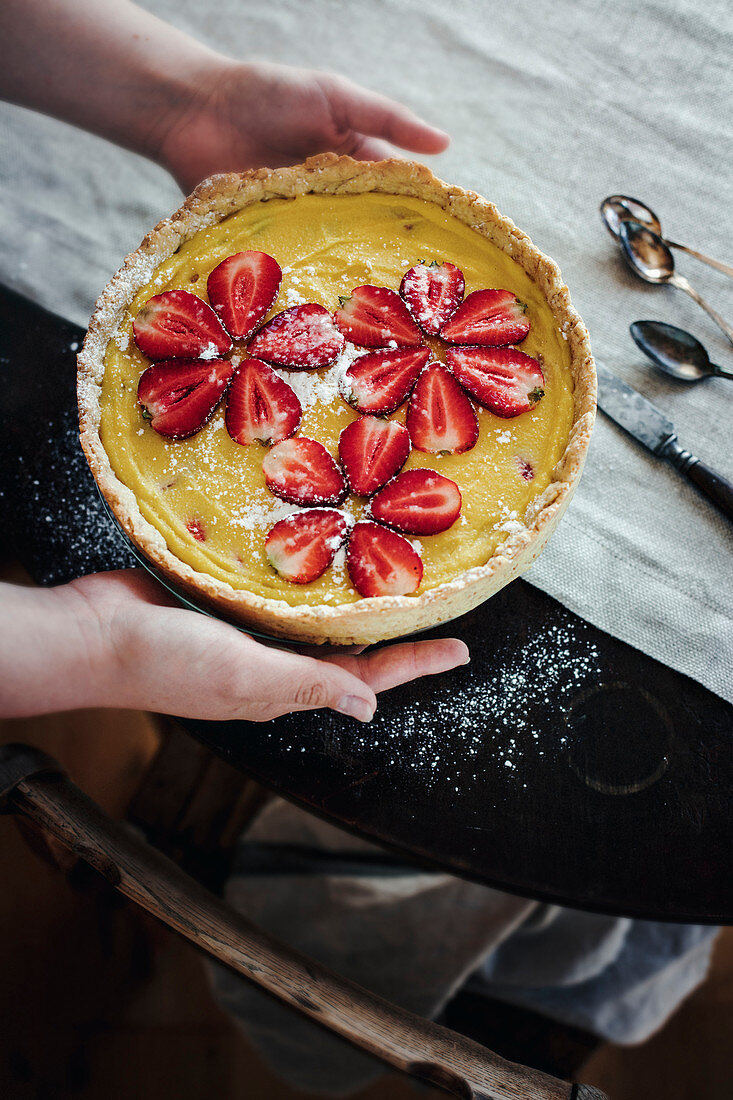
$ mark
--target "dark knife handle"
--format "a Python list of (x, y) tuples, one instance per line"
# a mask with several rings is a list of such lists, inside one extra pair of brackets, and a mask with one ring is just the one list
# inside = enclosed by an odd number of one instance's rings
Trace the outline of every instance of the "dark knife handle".
[(664, 451), (664, 456), (700, 490), (707, 495), (728, 518), (733, 520), (733, 485), (694, 455), (684, 449), (674, 440), (670, 440)]

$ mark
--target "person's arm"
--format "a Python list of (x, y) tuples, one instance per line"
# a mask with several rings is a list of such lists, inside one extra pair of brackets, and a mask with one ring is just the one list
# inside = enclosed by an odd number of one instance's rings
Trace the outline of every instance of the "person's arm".
[(448, 145), (447, 135), (421, 121), (407, 108), (336, 75), (265, 63), (240, 62), (222, 55), (125, 0), (6, 0), (0, 7), (0, 97), (69, 122), (161, 163), (172, 173), (186, 192), (210, 173), (295, 163), (314, 153), (332, 150), (365, 159), (378, 158), (390, 152), (384, 141), (419, 154), (439, 153)]
[(87, 577), (54, 589), (29, 588), (8, 584), (0, 584), (0, 717), (17, 717), (85, 707), (118, 707), (150, 710), (186, 717), (216, 720), (239, 719), (261, 722), (289, 712), (326, 707), (368, 722), (376, 709), (376, 693), (415, 678), (444, 671), (468, 660), (468, 650), (458, 639), (396, 644), (368, 653), (347, 653), (316, 658), (265, 646), (225, 623), (175, 606), (163, 589), (140, 571), (125, 571)]
[[(187, 191), (210, 173), (295, 163), (314, 152), (330, 150), (377, 158), (386, 150), (381, 138), (419, 153), (440, 152), (448, 139), (401, 106), (337, 76), (265, 64), (242, 63), (220, 55), (125, 0), (5, 0), (0, 9), (0, 97), (77, 125), (163, 164)], [(0, 586), (0, 715), (8, 717), (90, 706), (134, 707), (206, 719), (245, 718), (260, 722), (289, 711), (328, 707), (367, 721), (373, 715), (377, 692), (414, 678), (447, 669), (468, 660), (463, 642), (444, 640), (390, 646), (372, 654), (308, 657), (268, 648), (225, 624), (173, 606), (161, 589), (141, 573), (99, 574), (53, 590)]]

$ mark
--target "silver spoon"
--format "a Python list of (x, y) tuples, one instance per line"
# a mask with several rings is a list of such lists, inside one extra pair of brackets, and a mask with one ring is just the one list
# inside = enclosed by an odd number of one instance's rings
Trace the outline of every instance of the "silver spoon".
[(619, 228), (619, 241), (628, 264), (641, 278), (648, 282), (657, 284), (668, 283), (684, 291), (703, 308), (733, 344), (733, 329), (727, 323), (699, 294), (684, 277), (675, 272), (673, 255), (665, 242), (655, 233), (638, 223), (630, 220), (621, 222)]
[(678, 380), (689, 383), (699, 381), (706, 377), (717, 376), (733, 380), (733, 372), (712, 363), (704, 346), (690, 333), (675, 326), (657, 321), (644, 320), (631, 323), (630, 332), (637, 346), (650, 358), (657, 368)]
[(632, 220), (658, 234), (669, 248), (675, 248), (696, 258), (733, 278), (733, 267), (711, 258), (682, 244), (671, 241), (662, 237), (661, 223), (656, 215), (647, 205), (632, 197), (621, 195), (612, 195), (603, 200), (600, 211), (607, 228), (613, 237), (618, 238), (621, 221)]

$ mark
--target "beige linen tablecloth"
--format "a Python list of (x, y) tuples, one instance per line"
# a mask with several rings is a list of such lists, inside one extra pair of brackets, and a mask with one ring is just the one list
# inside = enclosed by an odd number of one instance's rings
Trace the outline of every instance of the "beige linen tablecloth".
[[(546, 4), (517, 0), (510, 4), (430, 0), (370, 0), (369, 4), (331, 0), (244, 4), (239, 0), (202, 4), (155, 0), (154, 11), (228, 53), (337, 70), (409, 104), (453, 135), (452, 147), (432, 164), (439, 176), (488, 196), (560, 264), (576, 305), (588, 326), (597, 357), (659, 404), (675, 420), (682, 443), (733, 479), (733, 385), (718, 379), (687, 389), (654, 373), (628, 337), (628, 323), (643, 316), (671, 321), (695, 332), (718, 360), (732, 366), (731, 349), (698, 307), (672, 288), (645, 286), (625, 269), (597, 214), (600, 199), (619, 191), (642, 197), (657, 211), (670, 235), (732, 262), (733, 154), (733, 18), (728, 0), (644, 2), (587, 0)], [(600, 416), (581, 487), (562, 525), (527, 578), (589, 621), (733, 700), (733, 586), (730, 581), (733, 526), (667, 465), (654, 460)], [(1, 106), (2, 178), (0, 182), (0, 279), (83, 325), (99, 290), (148, 227), (179, 204), (179, 191), (163, 171), (102, 141), (20, 109)], [(729, 318), (733, 318), (733, 282), (686, 257), (678, 266)]]

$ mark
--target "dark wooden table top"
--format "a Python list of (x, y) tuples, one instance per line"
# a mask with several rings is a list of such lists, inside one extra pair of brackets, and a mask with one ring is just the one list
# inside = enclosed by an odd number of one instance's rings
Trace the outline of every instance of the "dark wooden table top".
[[(281, 794), (344, 827), (389, 846), (414, 861), (426, 862), (508, 891), (581, 908), (655, 919), (733, 924), (733, 708), (701, 686), (596, 629), (523, 581), (517, 581), (474, 612), (430, 634), (463, 637), (471, 647), (472, 665), (384, 693), (375, 720), (367, 727), (328, 711), (291, 715), (265, 724), (184, 722), (187, 729), (221, 756)], [(0, 541), (5, 553), (19, 558), (39, 584), (57, 584), (89, 572), (132, 566), (136, 562), (102, 503), (78, 445), (74, 387), (75, 353), (82, 331), (8, 290), (0, 291), (0, 379), (4, 420), (0, 441)]]

